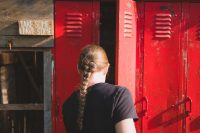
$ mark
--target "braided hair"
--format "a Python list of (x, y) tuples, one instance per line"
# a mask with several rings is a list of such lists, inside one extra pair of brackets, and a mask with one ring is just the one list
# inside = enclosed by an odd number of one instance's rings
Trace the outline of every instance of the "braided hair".
[(88, 84), (90, 77), (91, 76), (93, 72), (100, 71), (107, 67), (108, 67), (109, 64), (107, 56), (104, 50), (100, 46), (94, 45), (87, 45), (82, 51), (80, 55), (79, 61), (78, 64), (78, 68), (81, 75), (80, 89), (79, 104), (79, 112), (77, 121), (79, 128), (80, 132), (81, 131), (83, 127), (84, 115), (85, 109), (86, 99)]

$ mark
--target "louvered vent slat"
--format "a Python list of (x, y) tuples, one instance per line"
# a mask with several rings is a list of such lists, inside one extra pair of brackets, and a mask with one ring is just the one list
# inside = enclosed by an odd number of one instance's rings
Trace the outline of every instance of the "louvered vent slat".
[(65, 29), (64, 27), (66, 37), (82, 37), (82, 32), (83, 24), (82, 19), (83, 21), (83, 14), (81, 13), (67, 13), (65, 16)]
[(132, 24), (133, 14), (130, 12), (125, 11), (124, 14), (124, 36), (125, 38), (129, 38), (132, 37), (132, 28), (133, 28)]
[(166, 38), (171, 38), (171, 32), (172, 26), (171, 28), (172, 24), (172, 15), (168, 13), (159, 13), (155, 15), (155, 30), (154, 37), (157, 38), (165, 39)]

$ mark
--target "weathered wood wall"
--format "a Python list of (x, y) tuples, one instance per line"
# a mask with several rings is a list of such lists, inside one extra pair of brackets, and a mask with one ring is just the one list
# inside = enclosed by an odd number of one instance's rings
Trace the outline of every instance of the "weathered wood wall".
[[(53, 45), (53, 11), (53, 0), (0, 0), (0, 47), (52, 47)], [(22, 22), (23, 20), (23, 24), (19, 26), (20, 22)], [(19, 32), (20, 30), (26, 32)], [(23, 30), (26, 29), (27, 27), (27, 30)]]

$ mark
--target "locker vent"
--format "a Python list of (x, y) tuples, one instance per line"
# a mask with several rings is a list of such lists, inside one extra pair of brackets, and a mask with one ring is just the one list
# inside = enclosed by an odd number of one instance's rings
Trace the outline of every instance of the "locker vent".
[(81, 13), (67, 13), (65, 16), (65, 21), (64, 19), (65, 23), (65, 29), (64, 27), (65, 32), (65, 35), (68, 37), (82, 37), (82, 31), (83, 21), (82, 23), (83, 18), (83, 14)]
[(156, 13), (155, 20), (155, 32), (154, 37), (157, 38), (165, 39), (167, 38), (171, 38), (171, 31), (172, 27), (171, 29), (172, 23), (171, 24), (172, 20), (172, 15), (169, 13), (158, 13), (157, 15)]
[(133, 14), (130, 12), (125, 11), (124, 14), (124, 36), (125, 38), (129, 38), (132, 37), (132, 28), (133, 28), (132, 24)]

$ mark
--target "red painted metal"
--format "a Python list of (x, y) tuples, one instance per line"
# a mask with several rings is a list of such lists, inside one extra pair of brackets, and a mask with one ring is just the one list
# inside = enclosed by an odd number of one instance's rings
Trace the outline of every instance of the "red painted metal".
[(143, 94), (143, 55), (144, 57), (143, 50), (144, 48), (143, 43), (144, 39), (143, 41), (144, 34), (143, 36), (144, 28), (144, 2), (137, 2), (137, 13), (138, 17), (137, 22), (137, 37), (136, 54), (136, 91), (135, 95), (136, 97), (135, 106), (137, 110), (137, 112), (139, 119), (135, 124), (137, 132), (138, 133), (142, 133), (142, 116), (143, 118), (145, 111), (144, 113), (143, 106), (144, 101)]
[[(138, 76), (136, 81), (137, 85), (136, 103), (143, 104), (141, 112), (141, 106), (136, 106), (139, 110), (139, 116), (143, 116), (143, 120), (140, 119), (140, 125), (144, 126), (138, 131), (147, 133), (152, 132), (167, 132), (188, 133), (193, 132), (195, 133), (200, 132), (200, 106), (198, 102), (199, 91), (198, 90), (200, 84), (199, 71), (200, 65), (198, 60), (200, 56), (199, 47), (200, 40), (199, 35), (199, 18), (198, 9), (200, 8), (200, 4), (187, 1), (188, 2), (178, 2), (174, 3), (166, 2), (138, 2), (137, 5), (139, 17), (138, 24), (138, 31), (137, 51), (140, 53), (137, 53), (137, 67), (136, 71)], [(144, 68), (144, 74), (141, 76), (142, 71)], [(141, 93), (143, 93), (143, 97), (141, 97)], [(162, 98), (162, 101), (157, 99)], [(143, 36), (144, 38), (144, 44), (143, 42)], [(144, 51), (142, 50), (144, 45)], [(143, 87), (143, 90), (139, 89)], [(146, 106), (148, 103), (148, 109)]]
[(74, 90), (78, 88), (79, 80), (79, 76), (77, 70), (77, 64), (80, 51), (85, 45), (94, 43), (98, 44), (99, 38), (99, 1), (56, 1), (55, 4), (55, 47), (54, 51), (55, 61), (55, 90), (53, 94), (53, 101), (55, 101), (55, 104), (53, 104), (55, 110), (55, 114), (53, 115), (54, 125), (54, 131), (52, 132), (59, 133), (64, 133), (65, 131), (62, 118), (62, 104), (66, 99)]
[(170, 106), (179, 101), (179, 93), (181, 81), (180, 80), (180, 66), (182, 58), (181, 55), (181, 45), (180, 41), (181, 33), (181, 3), (159, 2), (145, 2), (144, 11), (145, 11), (144, 34), (144, 69), (143, 94), (148, 100), (148, 109), (145, 116), (143, 118), (143, 133), (177, 133), (180, 127), (178, 124), (178, 118), (179, 112), (178, 107), (173, 108)]
[(129, 88), (132, 94), (134, 100), (135, 98), (135, 78), (136, 58), (136, 2), (135, 2), (131, 0), (118, 0), (117, 3), (117, 25), (116, 30), (117, 28), (116, 37), (117, 35), (116, 52), (116, 84), (125, 86)]
[[(200, 133), (200, 106), (198, 98), (200, 94), (200, 62), (198, 61), (200, 57), (200, 15), (198, 11), (200, 7), (200, 3), (182, 2), (147, 2), (141, 1), (137, 3), (131, 0), (118, 0), (117, 5), (116, 50), (116, 84), (127, 86), (130, 90), (133, 96), (140, 120), (136, 123), (137, 133)], [(55, 1), (55, 47), (54, 51), (55, 65), (55, 72), (53, 96), (53, 133), (65, 132), (62, 120), (62, 105), (64, 101), (78, 85), (79, 78), (76, 67), (78, 56), (81, 48), (87, 44), (92, 42), (99, 43), (99, 1)], [(135, 18), (138, 18), (137, 23)]]
[(188, 13), (189, 18), (188, 37), (188, 47), (187, 45), (188, 53), (188, 68), (187, 75), (188, 73), (187, 80), (187, 96), (190, 97), (191, 101), (192, 101), (192, 105), (188, 103), (187, 105), (186, 103), (186, 111), (190, 111), (190, 105), (191, 107), (191, 112), (187, 118), (186, 119), (186, 133), (200, 133), (200, 104), (199, 100), (200, 92), (200, 48), (200, 23), (200, 15), (199, 11), (200, 7), (200, 3), (189, 3), (189, 15)]

